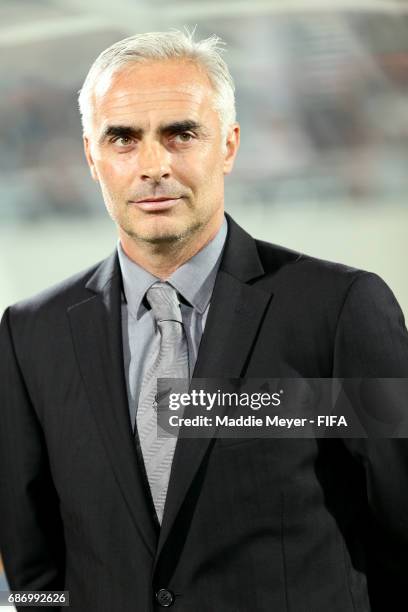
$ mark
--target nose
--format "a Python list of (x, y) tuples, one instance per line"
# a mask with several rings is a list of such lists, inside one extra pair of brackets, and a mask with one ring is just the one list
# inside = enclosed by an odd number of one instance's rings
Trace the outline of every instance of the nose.
[(159, 181), (170, 177), (170, 154), (158, 141), (148, 142), (140, 142), (138, 158), (140, 177), (143, 181), (149, 181), (159, 182)]

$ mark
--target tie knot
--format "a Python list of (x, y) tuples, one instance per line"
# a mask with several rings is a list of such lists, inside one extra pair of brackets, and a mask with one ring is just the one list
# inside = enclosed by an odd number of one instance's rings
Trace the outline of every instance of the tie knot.
[(172, 320), (182, 323), (182, 317), (176, 290), (170, 285), (164, 282), (157, 282), (148, 289), (146, 293), (146, 298), (152, 309), (156, 322)]

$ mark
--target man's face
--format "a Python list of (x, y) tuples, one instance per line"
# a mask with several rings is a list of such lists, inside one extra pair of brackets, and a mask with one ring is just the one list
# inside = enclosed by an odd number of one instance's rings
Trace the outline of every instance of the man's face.
[(117, 224), (122, 238), (154, 243), (170, 242), (195, 235), (202, 231), (210, 234), (217, 230), (222, 220), (224, 205), (224, 174), (230, 173), (239, 143), (239, 127), (236, 123), (229, 129), (225, 148), (222, 140), (219, 116), (214, 107), (214, 92), (206, 73), (192, 61), (166, 60), (130, 64), (111, 77), (106, 84), (102, 82), (94, 93), (92, 122), (89, 132), (84, 136), (85, 150), (93, 178), (99, 182), (108, 211)]

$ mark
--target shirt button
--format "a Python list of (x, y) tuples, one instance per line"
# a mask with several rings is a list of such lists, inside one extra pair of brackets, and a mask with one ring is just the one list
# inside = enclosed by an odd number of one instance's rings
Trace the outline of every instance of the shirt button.
[(155, 595), (157, 603), (162, 607), (169, 607), (174, 603), (175, 597), (171, 590), (165, 588), (162, 588), (157, 591)]

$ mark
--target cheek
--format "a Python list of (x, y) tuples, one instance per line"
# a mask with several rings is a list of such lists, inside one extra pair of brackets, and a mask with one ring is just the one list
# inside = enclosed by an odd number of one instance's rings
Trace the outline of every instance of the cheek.
[(223, 169), (221, 156), (212, 150), (205, 150), (193, 155), (190, 154), (180, 155), (173, 167), (177, 174), (177, 179), (184, 184), (190, 186), (195, 191), (211, 190), (217, 186), (219, 182), (223, 180)]
[(185, 162), (179, 164), (177, 169), (175, 172), (175, 177), (178, 182), (188, 187), (193, 191), (199, 190), (202, 184), (205, 179), (205, 176), (201, 169), (199, 165), (190, 162), (186, 160)]
[(96, 166), (102, 180), (107, 183), (125, 183), (133, 179), (135, 175), (135, 165), (128, 156), (123, 155), (113, 158), (98, 159), (96, 163)]

